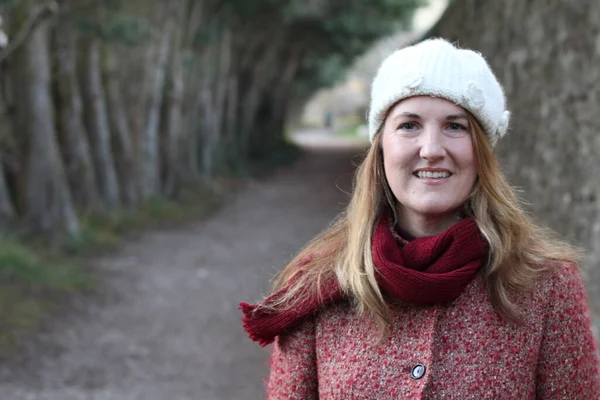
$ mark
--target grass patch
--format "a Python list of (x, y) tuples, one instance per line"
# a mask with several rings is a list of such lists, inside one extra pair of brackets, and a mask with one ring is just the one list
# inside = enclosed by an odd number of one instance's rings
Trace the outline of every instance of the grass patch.
[(340, 136), (349, 137), (354, 137), (359, 135), (359, 129), (361, 125), (360, 123), (356, 123), (336, 130), (336, 134)]
[(47, 311), (44, 308), (44, 304), (31, 297), (26, 297), (16, 288), (0, 284), (0, 309), (2, 310), (0, 324), (4, 328), (0, 332), (0, 354), (4, 354), (17, 345), (19, 338), (28, 333), (38, 329)]
[(23, 285), (34, 291), (54, 290), (63, 291), (89, 289), (91, 282), (88, 275), (66, 258), (61, 259), (49, 251), (45, 252), (43, 249), (28, 246), (13, 238), (3, 237), (0, 241), (0, 283), (12, 283), (16, 285)]
[(38, 329), (47, 314), (57, 309), (70, 294), (85, 292), (95, 287), (98, 280), (90, 273), (81, 268), (77, 264), (66, 259), (62, 259), (38, 246), (29, 246), (13, 237), (0, 237), (0, 355), (17, 345), (19, 337)]
[(359, 128), (358, 124), (357, 126), (343, 128), (336, 131), (336, 134), (340, 136), (349, 136), (347, 137), (353, 136), (357, 136), (358, 134), (358, 126)]

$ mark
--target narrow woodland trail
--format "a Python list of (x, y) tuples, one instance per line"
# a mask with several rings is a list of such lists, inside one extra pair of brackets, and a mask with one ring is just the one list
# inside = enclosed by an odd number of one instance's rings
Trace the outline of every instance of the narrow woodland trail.
[(6, 365), (0, 365), (0, 400), (187, 400), (251, 400), (264, 398), (264, 381), (266, 377), (268, 352), (249, 340), (242, 330), (237, 302), (258, 300), (267, 289), (269, 279), (308, 240), (327, 225), (347, 201), (353, 171), (361, 148), (349, 141), (337, 146), (324, 131), (302, 133), (298, 138), (310, 149), (296, 164), (266, 179), (252, 183), (207, 219), (178, 229), (151, 232), (125, 244), (120, 251), (96, 261), (96, 266), (106, 281), (99, 299), (78, 304), (75, 314), (57, 322)]

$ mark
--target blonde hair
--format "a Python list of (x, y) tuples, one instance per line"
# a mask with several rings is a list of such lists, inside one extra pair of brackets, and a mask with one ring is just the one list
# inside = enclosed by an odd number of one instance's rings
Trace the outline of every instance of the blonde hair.
[[(384, 174), (381, 141), (382, 134), (378, 133), (356, 173), (352, 198), (345, 211), (335, 220), (331, 226), (308, 243), (299, 253), (277, 276), (274, 283), (274, 291), (289, 286), (273, 307), (292, 308), (296, 300), (308, 295), (320, 295), (325, 280), (336, 279), (343, 291), (352, 300), (360, 313), (368, 313), (374, 317), (383, 335), (389, 330), (390, 311), (377, 284), (371, 249), (373, 232), (378, 219), (386, 208), (395, 213), (395, 201)], [(524, 211), (517, 197), (501, 171), (498, 160), (487, 137), (476, 119), (469, 114), (469, 120), (477, 164), (478, 177), (471, 194), (461, 210), (464, 216), (473, 217), (490, 247), (489, 258), (483, 273), (491, 301), (496, 311), (509, 320), (516, 322), (520, 321), (518, 309), (511, 299), (510, 292), (522, 292), (528, 290), (541, 272), (562, 262), (576, 262), (580, 259), (578, 250), (555, 237), (551, 231), (537, 225)]]

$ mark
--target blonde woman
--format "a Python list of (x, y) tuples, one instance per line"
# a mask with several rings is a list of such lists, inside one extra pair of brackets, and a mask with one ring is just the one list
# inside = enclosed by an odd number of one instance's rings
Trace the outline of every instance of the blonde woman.
[(357, 172), (351, 203), (332, 226), (309, 243), (277, 276), (274, 293), (258, 305), (240, 304), (244, 314), (244, 326), (250, 337), (264, 346), (274, 341), (268, 385), (268, 399), (600, 399), (599, 368), (584, 287), (577, 266), (577, 252), (536, 225), (523, 211), (512, 189), (502, 174), (493, 147), (506, 132), (509, 120), (503, 90), (483, 57), (474, 51), (458, 48), (443, 39), (431, 39), (397, 51), (384, 60), (373, 82), (369, 119), (371, 147)]

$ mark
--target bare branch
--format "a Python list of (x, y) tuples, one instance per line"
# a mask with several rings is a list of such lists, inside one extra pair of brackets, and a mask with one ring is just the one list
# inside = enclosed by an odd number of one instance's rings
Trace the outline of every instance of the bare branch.
[(41, 23), (55, 15), (59, 8), (55, 1), (51, 1), (35, 9), (29, 16), (23, 27), (9, 43), (8, 47), (4, 51), (0, 52), (0, 62), (6, 60), (17, 48), (21, 46)]

